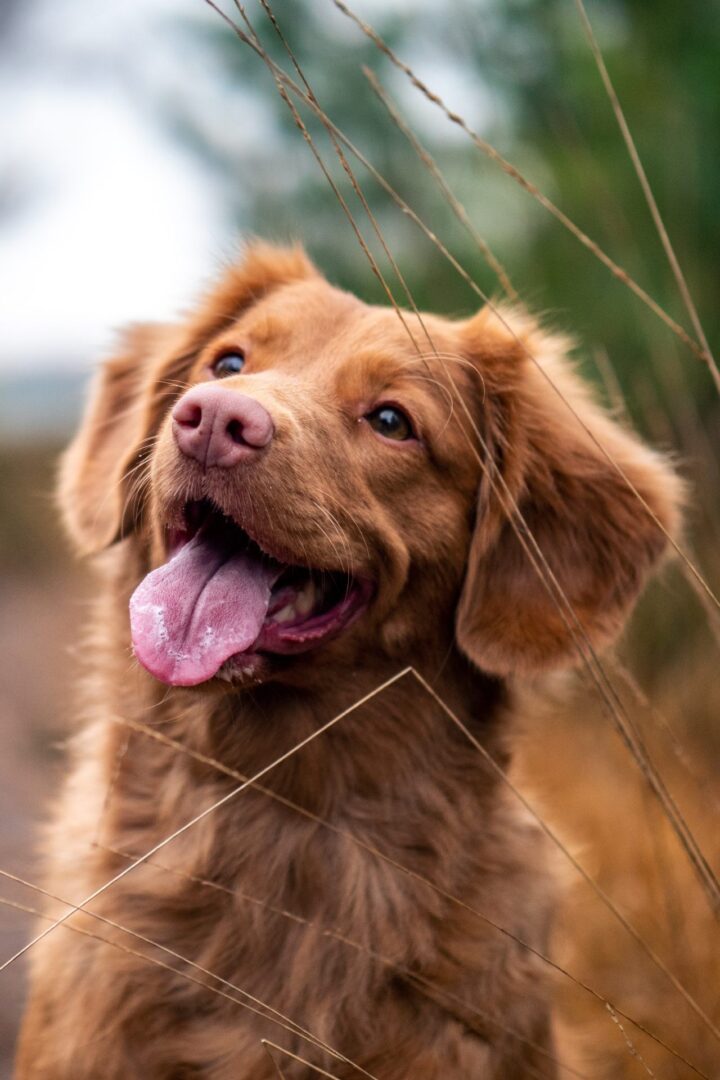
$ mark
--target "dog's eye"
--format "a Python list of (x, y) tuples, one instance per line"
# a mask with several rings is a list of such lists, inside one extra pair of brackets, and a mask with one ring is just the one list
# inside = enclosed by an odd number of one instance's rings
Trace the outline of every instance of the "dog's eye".
[(386, 438), (397, 441), (404, 441), (414, 438), (414, 432), (410, 420), (402, 410), (394, 406), (386, 405), (377, 408), (364, 417), (375, 431)]
[(217, 379), (237, 374), (241, 372), (245, 363), (245, 358), (242, 352), (236, 350), (224, 353), (215, 359), (211, 366), (211, 370)]

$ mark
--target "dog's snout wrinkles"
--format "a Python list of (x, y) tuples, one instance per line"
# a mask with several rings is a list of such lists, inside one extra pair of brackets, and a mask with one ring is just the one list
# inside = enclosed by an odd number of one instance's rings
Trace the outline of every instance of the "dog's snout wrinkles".
[(208, 384), (195, 387), (185, 393), (175, 406), (172, 413), (173, 434), (181, 453), (198, 461), (205, 467), (217, 466), (227, 468), (251, 458), (271, 441), (274, 433), (273, 421), (267, 410), (254, 398), (218, 384)]

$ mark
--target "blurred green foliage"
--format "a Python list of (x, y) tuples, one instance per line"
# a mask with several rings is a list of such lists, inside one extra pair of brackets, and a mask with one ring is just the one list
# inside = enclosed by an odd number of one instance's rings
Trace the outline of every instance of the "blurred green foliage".
[[(704, 365), (584, 248), (420, 95), (369, 39), (328, 0), (272, 0), (272, 10), (321, 105), (468, 270), (483, 290), (498, 295), (497, 279), (361, 73), (363, 64), (372, 67), (430, 150), (477, 227), (498, 254), (525, 303), (576, 333), (586, 355), (606, 349), (636, 421), (652, 436), (696, 454), (697, 446), (687, 444), (696, 408), (705, 413), (715, 406), (714, 392)], [(684, 326), (689, 324), (572, 0), (453, 0), (447, 5), (371, 5), (373, 26), (432, 89), (450, 90), (449, 103), (546, 193)], [(602, 4), (589, 0), (588, 11), (661, 210), (711, 341), (720, 327), (717, 311), (720, 173), (720, 7), (698, 2), (623, 0)], [(214, 39), (221, 68), (230, 84), (243, 87), (268, 110), (268, 138), (247, 162), (228, 140), (216, 160), (219, 169), (236, 180), (238, 222), (245, 230), (275, 237), (300, 236), (330, 277), (374, 301), (386, 299), (342, 211), (260, 59), (218, 18)], [(470, 310), (478, 300), (438, 252), (352, 157), (350, 162), (419, 306), (452, 313)], [(304, 108), (303, 117), (400, 303), (404, 299), (382, 250), (319, 122)], [(253, 25), (270, 55), (297, 79), (297, 74), (260, 3), (249, 10)], [(692, 398), (691, 415), (676, 416), (678, 395)], [(207, 150), (201, 118), (194, 117), (191, 135)], [(231, 4), (229, 15), (242, 22)]]

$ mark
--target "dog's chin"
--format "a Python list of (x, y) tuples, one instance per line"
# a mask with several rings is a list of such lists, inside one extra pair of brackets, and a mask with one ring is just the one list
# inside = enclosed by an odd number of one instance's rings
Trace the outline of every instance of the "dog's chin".
[(263, 539), (262, 545), (218, 505), (206, 499), (181, 504), (169, 513), (166, 534), (166, 561), (143, 580), (133, 594), (130, 605), (133, 646), (136, 657), (149, 672), (164, 683), (176, 686), (197, 686), (218, 678), (238, 687), (262, 683), (288, 667), (294, 657), (321, 648), (340, 637), (367, 609), (375, 589), (370, 580), (328, 567), (317, 567), (294, 561), (285, 548)]
[(218, 680), (236, 689), (248, 689), (278, 677), (285, 665), (275, 657), (265, 654), (247, 652), (232, 656), (222, 664), (212, 681)]

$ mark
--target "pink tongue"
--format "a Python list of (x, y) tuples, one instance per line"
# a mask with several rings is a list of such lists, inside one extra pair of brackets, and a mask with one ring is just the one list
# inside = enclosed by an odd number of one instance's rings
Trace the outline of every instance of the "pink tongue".
[(196, 685), (212, 677), (230, 656), (248, 649), (258, 638), (268, 609), (271, 588), (279, 570), (249, 555), (235, 553), (219, 539), (205, 537), (200, 533), (187, 543), (164, 565), (148, 574), (132, 595), (130, 602), (130, 619), (134, 652), (141, 664), (161, 682), (178, 686)]

